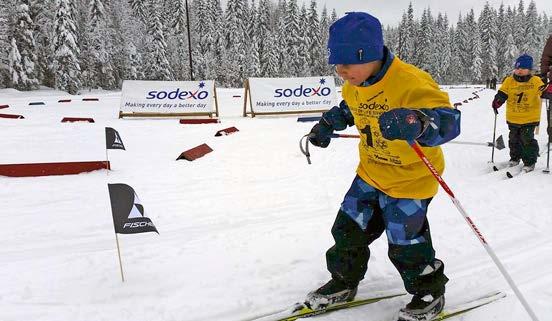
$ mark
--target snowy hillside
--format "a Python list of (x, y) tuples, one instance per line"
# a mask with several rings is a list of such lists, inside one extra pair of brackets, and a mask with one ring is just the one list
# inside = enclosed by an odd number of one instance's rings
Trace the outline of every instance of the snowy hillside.
[[(67, 161), (105, 161), (104, 126), (116, 128), (128, 150), (109, 150), (112, 171), (97, 171), (82, 175), (27, 178), (0, 177), (0, 245), (0, 321), (135, 321), (242, 320), (292, 304), (329, 279), (325, 266), (325, 250), (333, 244), (330, 229), (342, 199), (355, 174), (358, 159), (356, 139), (333, 139), (328, 149), (311, 148), (312, 165), (308, 165), (298, 146), (299, 138), (310, 130), (314, 123), (298, 123), (295, 116), (243, 118), (242, 113), (242, 89), (218, 89), (221, 124), (181, 125), (174, 119), (153, 120), (117, 119), (120, 92), (93, 92), (83, 97), (99, 97), (99, 102), (82, 102), (80, 97), (49, 90), (26, 93), (0, 89), (0, 105), (9, 104), (1, 113), (22, 114), (26, 119), (0, 119), (0, 164)], [(547, 162), (543, 149), (534, 172), (508, 180), (503, 173), (490, 172), (491, 147), (450, 143), (443, 147), (447, 163), (445, 179), (515, 280), (541, 321), (552, 321), (552, 233), (552, 176), (541, 173)], [(448, 278), (447, 303), (453, 304), (497, 289), (509, 294), (501, 301), (452, 320), (477, 321), (518, 321), (531, 320), (446, 194), (441, 190), (430, 205), (429, 218), (437, 256), (445, 262)], [(133, 187), (160, 233), (119, 235), (126, 282), (121, 282), (107, 183), (125, 183)], [(374, 243), (368, 272), (359, 289), (359, 297), (402, 290), (401, 278), (387, 258), (387, 241), (384, 235)], [(495, 91), (482, 90), (479, 98), (462, 105), (462, 134), (455, 141), (484, 143), (491, 140), (494, 115), (489, 107)], [(315, 321), (391, 321), (395, 312), (410, 298), (404, 297), (318, 317)], [(195, 161), (174, 161), (180, 153), (205, 142), (215, 151)], [(447, 89), (453, 103), (472, 97), (474, 88)], [(96, 123), (60, 123), (63, 117), (93, 117)], [(507, 140), (507, 129), (502, 108), (496, 130)], [(218, 130), (234, 126), (240, 131), (229, 136), (213, 137)], [(508, 148), (495, 152), (495, 161), (508, 160)], [(537, 137), (541, 146), (547, 141), (543, 127)], [(45, 106), (27, 106), (31, 101), (45, 101)], [(62, 98), (74, 98), (72, 103), (57, 103)]]

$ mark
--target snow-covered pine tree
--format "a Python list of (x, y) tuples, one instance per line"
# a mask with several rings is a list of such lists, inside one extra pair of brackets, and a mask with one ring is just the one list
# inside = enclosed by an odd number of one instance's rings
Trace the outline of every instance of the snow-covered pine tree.
[(17, 88), (20, 83), (26, 83), (26, 74), (23, 69), (22, 61), (20, 53), (17, 46), (16, 39), (12, 37), (9, 58), (9, 69), (11, 81), (12, 85)]
[(36, 46), (34, 38), (34, 23), (30, 16), (30, 4), (29, 0), (17, 0), (14, 25), (13, 36), (15, 39), (20, 56), (22, 71), (24, 76), (18, 75), (18, 81), (13, 81), (13, 83), (18, 90), (28, 90), (37, 89), (39, 84), (35, 68), (38, 60), (36, 54)]
[[(186, 9), (184, 0), (175, 0), (172, 4), (172, 10), (171, 18), (166, 35), (166, 40), (168, 52), (168, 58), (174, 73), (175, 80), (190, 80), (189, 53), (187, 37), (188, 29), (187, 31)], [(192, 45), (194, 45), (194, 40), (192, 40)], [(193, 13), (189, 16), (193, 17)], [(191, 27), (193, 27), (193, 22)]]
[(222, 70), (223, 68), (221, 62), (223, 58), (224, 50), (224, 13), (221, 4), (220, 0), (209, 0), (209, 7), (211, 19), (211, 28), (210, 33), (212, 40), (211, 46), (212, 58), (214, 62), (214, 73), (213, 78), (218, 80), (220, 76), (223, 72)]
[(140, 19), (143, 23), (147, 24), (149, 14), (148, 13), (148, 9), (150, 5), (149, 0), (128, 0), (129, 3), (131, 8), (134, 15), (135, 16)]
[(272, 39), (271, 34), (270, 15), (270, 11), (269, 0), (261, 0), (258, 7), (256, 21), (256, 31), (258, 44), (259, 70), (259, 76), (263, 77), (267, 77), (271, 75), (268, 70), (269, 70), (269, 62), (271, 54), (272, 48), (275, 44), (271, 42)]
[(466, 80), (470, 83), (481, 81), (482, 76), (481, 71), (482, 65), (483, 63), (481, 59), (481, 43), (479, 35), (479, 27), (475, 19), (475, 14), (473, 9), (471, 9), (466, 16), (464, 23), (464, 25), (467, 31), (469, 53), (469, 61), (470, 61), (468, 73)]
[(303, 67), (303, 57), (300, 52), (300, 49), (303, 39), (299, 24), (299, 10), (297, 0), (288, 0), (286, 12), (284, 19), (285, 24), (284, 37), (286, 42), (287, 52), (282, 62), (286, 71), (285, 76), (288, 77), (296, 77), (300, 74)]
[(410, 63), (414, 63), (414, 57), (415, 53), (417, 28), (414, 16), (412, 2), (410, 2), (406, 14), (402, 23), (401, 32), (400, 30), (401, 45), (398, 49), (397, 55), (404, 61)]
[(463, 67), (458, 45), (457, 40), (458, 32), (452, 25), (449, 30), (450, 46), (450, 51), (451, 57), (450, 64), (447, 66), (446, 73), (445, 83), (452, 84), (460, 82), (463, 76)]
[(315, 0), (311, 0), (307, 16), (307, 24), (306, 28), (310, 31), (308, 38), (310, 39), (308, 53), (310, 54), (308, 64), (310, 68), (310, 76), (319, 76), (326, 75), (324, 71), (325, 71), (327, 65), (326, 48), (326, 39), (321, 38), (324, 33), (319, 18), (317, 5)]
[(535, 64), (535, 69), (537, 66), (536, 62), (540, 61), (540, 56), (542, 52), (541, 39), (543, 36), (540, 32), (540, 23), (535, 3), (533, 0), (531, 0), (527, 9), (524, 22), (524, 31), (522, 31), (524, 35), (524, 39), (522, 49), (522, 51), (528, 54), (534, 58)]
[(505, 63), (506, 41), (507, 36), (509, 33), (509, 27), (507, 27), (508, 23), (506, 13), (504, 8), (504, 4), (501, 4), (498, 10), (496, 24), (497, 33), (496, 37), (497, 43), (497, 48), (496, 52), (497, 56), (497, 79), (501, 79), (505, 76), (505, 71), (506, 61)]
[(224, 48), (223, 57), (224, 65), (220, 76), (225, 78), (224, 85), (231, 87), (237, 87), (242, 86), (245, 79), (245, 66), (247, 62), (246, 52), (247, 48), (246, 41), (247, 37), (246, 32), (246, 22), (248, 19), (245, 9), (245, 0), (229, 0), (227, 4), (226, 15), (224, 30)]
[(9, 2), (12, 0), (6, 0), (4, 1), (0, 1), (0, 88), (4, 88), (8, 86), (10, 77), (9, 68), (9, 56), (11, 47), (10, 34), (10, 25), (9, 21), (11, 16), (10, 11), (13, 7)]
[(56, 9), (56, 5), (54, 0), (32, 0), (30, 6), (31, 18), (34, 22), (35, 27), (34, 31), (34, 35), (36, 46), (37, 63), (35, 67), (35, 70), (40, 83), (48, 87), (55, 87), (55, 73), (53, 70), (54, 53), (52, 44), (54, 35), (54, 20)]
[(434, 35), (433, 30), (431, 13), (428, 7), (427, 9), (424, 9), (420, 23), (420, 26), (417, 31), (416, 38), (416, 44), (417, 42), (416, 50), (413, 56), (417, 66), (428, 73), (433, 74), (434, 72), (434, 59), (432, 59), (432, 41), (434, 41)]
[(90, 0), (88, 10), (88, 19), (86, 37), (87, 45), (83, 54), (86, 58), (86, 65), (82, 64), (83, 70), (83, 81), (90, 88), (96, 88), (100, 87), (106, 89), (113, 89), (119, 86), (115, 76), (115, 69), (113, 66), (113, 46), (108, 35), (113, 34), (112, 28), (109, 27), (104, 5), (102, 0)]
[(285, 11), (287, 7), (287, 3), (286, 0), (281, 0), (278, 7), (277, 12), (279, 12), (277, 26), (275, 30), (276, 48), (276, 54), (278, 58), (278, 66), (279, 64), (278, 73), (273, 76), (275, 77), (287, 77), (289, 73), (286, 61), (288, 58), (288, 46), (286, 24)]
[(133, 15), (130, 5), (127, 1), (110, 1), (104, 2), (106, 9), (107, 20), (110, 21), (111, 34), (109, 36), (112, 47), (112, 62), (115, 69), (114, 74), (119, 87), (125, 79), (131, 80), (144, 79), (143, 72), (143, 64), (141, 59), (144, 46), (146, 30), (142, 21)]
[(146, 47), (146, 55), (144, 72), (147, 79), (154, 80), (174, 80), (173, 72), (170, 64), (167, 58), (167, 45), (165, 41), (164, 30), (158, 2), (152, 0), (150, 4), (148, 23), (148, 41)]
[(435, 62), (433, 74), (434, 79), (439, 83), (445, 83), (447, 78), (447, 69), (451, 62), (451, 36), (449, 30), (447, 16), (440, 13), (438, 13), (434, 29), (435, 39), (432, 45), (433, 58)]
[(66, 91), (71, 94), (77, 94), (81, 87), (80, 76), (81, 70), (78, 58), (80, 52), (77, 42), (77, 32), (72, 7), (69, 0), (56, 0), (56, 15), (54, 21), (54, 58), (53, 69), (55, 73), (55, 88), (61, 90)]
[(322, 71), (322, 75), (330, 75), (335, 76), (335, 68), (331, 65), (328, 64), (328, 55), (327, 44), (329, 33), (329, 28), (332, 23), (329, 16), (328, 17), (327, 8), (325, 4), (321, 12), (320, 21), (321, 36), (324, 53), (325, 51)]
[(517, 47), (521, 50), (523, 50), (525, 39), (525, 34), (524, 36), (525, 28), (525, 13), (524, 4), (523, 0), (520, 0), (516, 11), (513, 11), (516, 13), (512, 27), (514, 29), (512, 33)]
[(507, 23), (506, 25), (507, 33), (505, 39), (505, 47), (503, 59), (504, 63), (504, 67), (502, 77), (504, 77), (511, 74), (515, 60), (519, 54), (520, 50), (516, 43), (514, 33), (516, 32), (515, 23), (517, 14), (515, 9), (508, 7), (506, 14), (506, 19)]
[(257, 32), (259, 24), (258, 17), (257, 8), (255, 4), (255, 0), (252, 0), (248, 15), (250, 18), (247, 25), (247, 32), (248, 42), (250, 45), (248, 49), (246, 77), (260, 77), (260, 54), (259, 49), (261, 41)]
[(470, 53), (472, 52), (473, 48), (469, 38), (469, 29), (460, 13), (459, 16), (455, 33), (454, 40), (457, 49), (456, 51), (459, 58), (460, 64), (458, 69), (460, 77), (455, 81), (462, 82), (468, 82), (471, 77), (469, 69), (473, 61)]
[(310, 76), (310, 71), (311, 65), (309, 64), (310, 60), (310, 55), (312, 54), (309, 50), (312, 42), (311, 35), (313, 33), (318, 32), (318, 30), (311, 29), (308, 25), (307, 20), (307, 10), (304, 2), (298, 12), (298, 22), (299, 31), (297, 41), (298, 54), (298, 58), (295, 62), (295, 72), (294, 77), (303, 77)]
[(483, 62), (481, 73), (483, 79), (491, 79), (498, 76), (497, 47), (497, 37), (498, 35), (496, 11), (491, 7), (487, 1), (479, 18), (479, 28), (481, 43), (481, 58)]

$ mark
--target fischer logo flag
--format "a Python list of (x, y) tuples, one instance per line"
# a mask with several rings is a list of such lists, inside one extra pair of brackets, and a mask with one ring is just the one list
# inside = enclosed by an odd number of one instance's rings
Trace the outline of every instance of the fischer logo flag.
[(108, 184), (110, 198), (115, 231), (116, 233), (125, 234), (130, 234), (150, 232), (155, 232), (159, 234), (151, 219), (145, 216), (144, 208), (135, 192), (131, 186), (124, 184)]
[(125, 148), (121, 138), (119, 134), (115, 129), (108, 127), (105, 128), (106, 142), (106, 149), (120, 149), (125, 150)]

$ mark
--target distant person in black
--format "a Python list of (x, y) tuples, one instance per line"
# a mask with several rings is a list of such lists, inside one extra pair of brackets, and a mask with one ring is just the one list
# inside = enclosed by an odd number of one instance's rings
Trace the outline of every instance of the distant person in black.
[(488, 77), (486, 80), (486, 88), (490, 88), (490, 80)]
[(497, 81), (496, 77), (493, 77), (491, 80), (490, 85), (490, 89), (496, 90)]

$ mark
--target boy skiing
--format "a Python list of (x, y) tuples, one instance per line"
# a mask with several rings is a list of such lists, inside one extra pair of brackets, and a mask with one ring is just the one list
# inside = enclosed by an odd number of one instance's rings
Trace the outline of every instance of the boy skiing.
[(406, 289), (413, 296), (411, 302), (399, 311), (399, 321), (430, 320), (443, 310), (446, 278), (443, 262), (435, 257), (426, 215), (429, 203), (438, 190), (438, 183), (406, 141), (417, 141), (440, 174), (444, 169), (444, 160), (440, 145), (456, 137), (460, 131), (460, 112), (452, 108), (447, 94), (441, 91), (430, 75), (394, 56), (383, 44), (381, 25), (378, 19), (366, 13), (352, 12), (335, 22), (330, 28), (328, 43), (329, 63), (335, 65), (337, 73), (345, 82), (342, 89), (343, 102), (323, 114), (323, 118), (312, 129), (309, 135), (310, 142), (319, 147), (328, 147), (333, 131), (356, 125), (361, 137), (359, 148), (360, 161), (355, 178), (340, 207), (332, 229), (335, 245), (326, 252), (327, 267), (332, 277), (325, 285), (308, 294), (305, 303), (314, 310), (325, 305), (354, 299), (358, 285), (365, 275), (370, 254), (368, 246), (385, 231), (389, 245), (389, 257), (401, 275)]
[(510, 157), (509, 166), (517, 166), (522, 159), (524, 165), (522, 169), (526, 173), (534, 170), (539, 151), (538, 143), (534, 137), (534, 133), (535, 129), (539, 124), (541, 116), (541, 96), (542, 92), (545, 88), (543, 81), (539, 77), (531, 75), (531, 70), (533, 67), (533, 58), (525, 54), (517, 58), (514, 71), (512, 75), (505, 78), (492, 103), (492, 107), (497, 114), (499, 109), (506, 101), (506, 118), (509, 129), (509, 141)]

